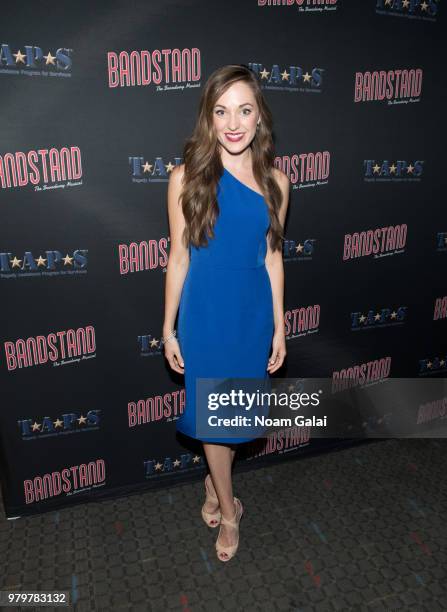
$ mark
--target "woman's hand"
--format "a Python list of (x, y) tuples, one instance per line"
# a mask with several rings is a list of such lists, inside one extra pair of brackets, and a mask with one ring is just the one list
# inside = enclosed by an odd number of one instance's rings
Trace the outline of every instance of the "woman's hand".
[(179, 344), (176, 338), (174, 336), (165, 343), (167, 344), (163, 344), (164, 348), (164, 352), (167, 359), (171, 368), (178, 373), (183, 374), (184, 372), (184, 361), (182, 357)]
[(269, 359), (267, 370), (270, 374), (272, 373), (281, 367), (284, 361), (286, 354), (286, 346), (285, 333), (284, 329), (274, 333), (272, 344), (272, 353)]

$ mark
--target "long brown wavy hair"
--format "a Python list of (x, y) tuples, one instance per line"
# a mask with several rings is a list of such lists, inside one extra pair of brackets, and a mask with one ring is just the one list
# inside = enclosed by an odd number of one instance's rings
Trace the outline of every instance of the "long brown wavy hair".
[(218, 182), (223, 173), (223, 166), (218, 149), (218, 142), (213, 123), (213, 109), (220, 96), (235, 82), (244, 81), (251, 87), (260, 112), (260, 125), (250, 145), (252, 150), (253, 172), (256, 182), (260, 186), (268, 207), (270, 220), (269, 237), (272, 250), (281, 250), (284, 236), (278, 218), (282, 197), (281, 190), (273, 175), (274, 151), (272, 133), (273, 121), (272, 114), (266, 103), (256, 75), (251, 69), (243, 65), (231, 64), (215, 70), (210, 76), (203, 90), (199, 105), (197, 121), (192, 134), (185, 144), (183, 150), (184, 172), (181, 196), (185, 227), (183, 238), (186, 248), (190, 244), (197, 247), (208, 245), (208, 237), (214, 238), (214, 226), (219, 210), (216, 194)]

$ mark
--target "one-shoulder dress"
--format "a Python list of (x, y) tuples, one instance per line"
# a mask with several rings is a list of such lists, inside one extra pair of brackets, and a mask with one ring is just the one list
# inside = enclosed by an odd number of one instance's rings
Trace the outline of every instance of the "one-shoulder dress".
[[(200, 436), (197, 431), (196, 420), (196, 378), (222, 378), (227, 377), (269, 379), (267, 368), (274, 328), (273, 299), (270, 280), (265, 264), (267, 249), (267, 233), (270, 223), (267, 204), (263, 195), (249, 187), (225, 168), (218, 184), (216, 196), (220, 211), (214, 226), (215, 238), (208, 238), (208, 246), (202, 247), (190, 246), (190, 262), (180, 297), (177, 336), (184, 363), (185, 388), (186, 402), (183, 413), (176, 421), (176, 429), (187, 436), (211, 443), (237, 444), (250, 441), (259, 436), (250, 433), (247, 437), (227, 437)], [(198, 410), (207, 411), (206, 407), (197, 406)]]

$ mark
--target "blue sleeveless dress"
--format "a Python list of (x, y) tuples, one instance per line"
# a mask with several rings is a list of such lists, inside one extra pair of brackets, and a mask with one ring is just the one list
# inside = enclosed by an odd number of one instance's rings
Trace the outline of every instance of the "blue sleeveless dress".
[[(198, 248), (190, 244), (190, 263), (180, 297), (177, 337), (184, 361), (186, 404), (183, 413), (176, 422), (177, 430), (193, 438), (212, 443), (236, 444), (250, 441), (259, 435), (250, 435), (245, 438), (231, 436), (227, 438), (198, 435), (196, 427), (196, 378), (220, 378), (227, 377), (269, 379), (267, 368), (274, 328), (273, 299), (270, 280), (265, 264), (267, 249), (266, 235), (270, 224), (267, 204), (263, 196), (240, 181), (225, 168), (219, 181), (216, 195), (220, 211), (214, 227), (215, 237), (208, 240), (208, 246)], [(207, 407), (197, 406), (198, 410), (207, 411)]]

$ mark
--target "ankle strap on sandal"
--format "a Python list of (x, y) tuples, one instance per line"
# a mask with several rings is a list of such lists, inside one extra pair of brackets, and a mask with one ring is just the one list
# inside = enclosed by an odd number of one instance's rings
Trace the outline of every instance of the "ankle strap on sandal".
[(234, 497), (234, 503), (236, 506), (236, 510), (233, 519), (226, 519), (222, 514), (221, 517), (221, 523), (234, 527), (238, 526), (237, 525), (236, 520), (238, 513), (239, 507), (241, 506), (241, 502), (238, 498)]

